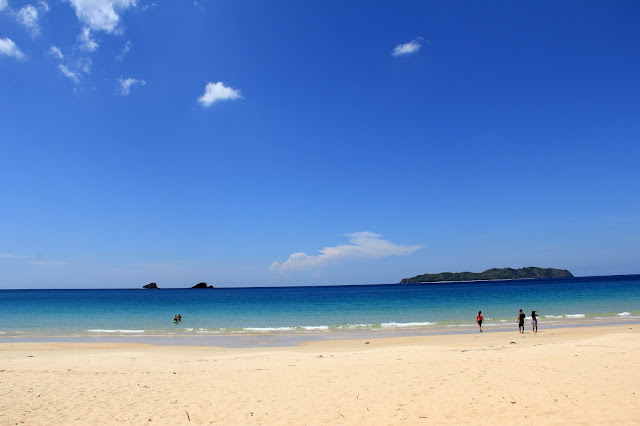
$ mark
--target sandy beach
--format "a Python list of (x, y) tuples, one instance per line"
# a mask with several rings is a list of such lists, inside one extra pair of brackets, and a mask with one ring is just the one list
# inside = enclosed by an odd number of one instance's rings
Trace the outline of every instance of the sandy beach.
[(263, 348), (230, 348), (91, 343), (0, 343), (0, 424), (101, 424), (122, 423), (145, 424), (420, 424), (457, 423), (484, 424), (640, 424), (640, 325), (624, 325), (541, 330), (537, 333), (495, 332), (472, 334), (317, 341), (291, 347)]

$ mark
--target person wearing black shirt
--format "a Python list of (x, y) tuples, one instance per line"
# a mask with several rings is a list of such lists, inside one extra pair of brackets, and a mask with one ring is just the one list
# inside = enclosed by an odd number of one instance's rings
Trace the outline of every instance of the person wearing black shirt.
[(520, 309), (518, 318), (519, 330), (520, 333), (524, 333), (524, 325), (525, 315), (522, 310), (523, 309)]

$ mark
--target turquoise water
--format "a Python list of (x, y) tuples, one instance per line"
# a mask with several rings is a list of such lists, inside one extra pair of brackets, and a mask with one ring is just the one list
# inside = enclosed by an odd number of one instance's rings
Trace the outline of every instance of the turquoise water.
[[(640, 275), (542, 280), (500, 281), (465, 283), (299, 287), (140, 290), (136, 289), (52, 290), (0, 290), (0, 309), (5, 319), (0, 329), (0, 343), (17, 337), (26, 338), (85, 336), (176, 336), (302, 334), (324, 335), (339, 332), (370, 332), (399, 330), (423, 333), (436, 330), (474, 330), (477, 311), (483, 310), (486, 328), (515, 328), (515, 319), (520, 308), (528, 315), (535, 309), (540, 315), (540, 327), (571, 324), (594, 324), (625, 321), (640, 321)], [(181, 323), (175, 325), (172, 318), (179, 313), (184, 317)]]

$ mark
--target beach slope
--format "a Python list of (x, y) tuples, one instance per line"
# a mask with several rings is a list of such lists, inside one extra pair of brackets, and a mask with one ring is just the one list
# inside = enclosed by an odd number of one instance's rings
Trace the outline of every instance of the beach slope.
[(516, 424), (582, 423), (587, 424), (640, 424), (640, 324), (624, 325), (541, 330), (538, 334), (509, 332), (323, 341), (292, 347), (268, 348), (235, 348), (160, 346), (138, 344), (48, 343), (0, 343), (0, 424), (101, 424), (108, 423), (159, 424), (427, 424), (439, 423)]

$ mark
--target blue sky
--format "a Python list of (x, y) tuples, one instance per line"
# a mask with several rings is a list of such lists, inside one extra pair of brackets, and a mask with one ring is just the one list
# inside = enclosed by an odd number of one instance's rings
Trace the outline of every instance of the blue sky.
[(218, 286), (302, 285), (390, 283), (419, 273), (531, 266), (567, 268), (576, 275), (640, 274), (640, 77), (640, 6), (637, 2), (465, 1), (234, 1), (158, 2), (126, 0), (0, 0), (0, 288), (136, 287), (153, 281), (162, 287), (184, 287), (202, 281)]

